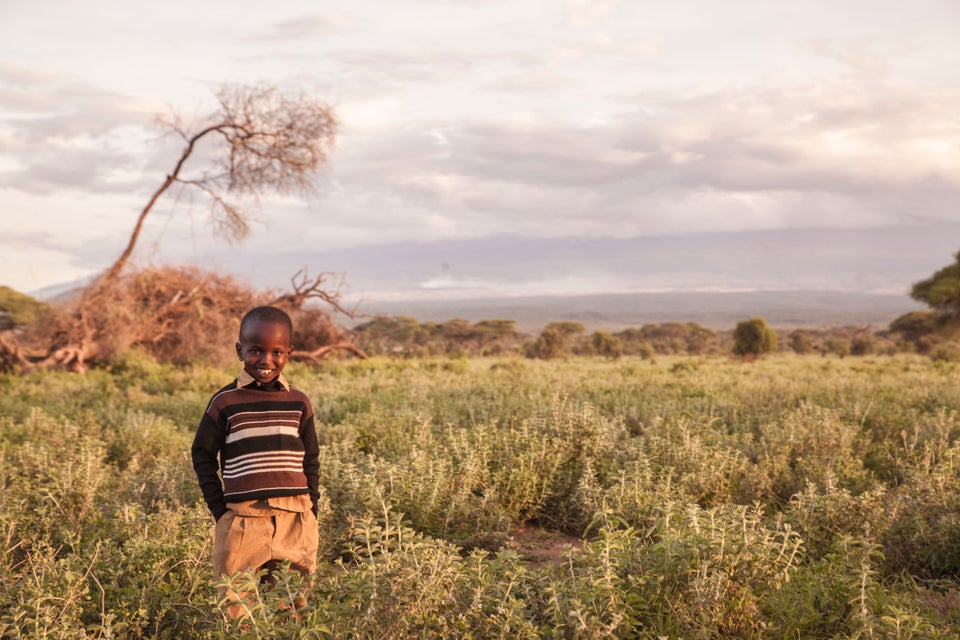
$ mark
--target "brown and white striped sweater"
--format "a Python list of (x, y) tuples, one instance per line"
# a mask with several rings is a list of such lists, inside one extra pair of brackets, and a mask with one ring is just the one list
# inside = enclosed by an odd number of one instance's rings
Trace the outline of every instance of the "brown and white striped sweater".
[(309, 494), (315, 511), (319, 495), (319, 448), (312, 405), (305, 394), (289, 385), (282, 376), (272, 383), (262, 386), (252, 380), (244, 371), (237, 379), (217, 392), (210, 401), (199, 424), (192, 448), (192, 461), (205, 501), (216, 520), (227, 511), (227, 503)]

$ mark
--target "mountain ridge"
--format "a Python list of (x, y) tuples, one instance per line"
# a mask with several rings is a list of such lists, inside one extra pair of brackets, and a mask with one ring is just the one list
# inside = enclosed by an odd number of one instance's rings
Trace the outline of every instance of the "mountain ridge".
[[(348, 248), (284, 251), (249, 246), (227, 247), (170, 261), (228, 274), (258, 289), (289, 290), (291, 276), (306, 265), (312, 274), (326, 272), (345, 275), (344, 299), (350, 304), (360, 301), (364, 312), (408, 315), (428, 320), (506, 317), (535, 330), (539, 322), (592, 317), (606, 329), (646, 322), (693, 321), (715, 327), (729, 326), (746, 316), (761, 315), (779, 326), (822, 326), (839, 323), (884, 326), (899, 314), (921, 307), (908, 297), (910, 285), (949, 263), (960, 239), (960, 222), (923, 225), (895, 225), (862, 229), (820, 228), (686, 234), (624, 238), (596, 237), (529, 238), (506, 236), (423, 242), (396, 242)], [(70, 285), (49, 287), (34, 296), (49, 299)]]
[(352, 293), (399, 298), (501, 295), (578, 294), (613, 292), (724, 290), (840, 290), (877, 293), (907, 293), (910, 284), (923, 278), (950, 261), (960, 239), (960, 222), (935, 225), (904, 225), (866, 229), (800, 229), (617, 238), (526, 238), (511, 236), (425, 242), (399, 242), (342, 249), (273, 252), (229, 250), (200, 256), (198, 263), (218, 265), (259, 287), (285, 287), (291, 274), (308, 264), (312, 271), (344, 272)]

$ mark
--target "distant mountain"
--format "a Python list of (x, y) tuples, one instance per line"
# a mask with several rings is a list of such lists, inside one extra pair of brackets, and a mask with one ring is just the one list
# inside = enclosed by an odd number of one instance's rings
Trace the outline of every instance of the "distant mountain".
[(960, 246), (960, 222), (934, 225), (904, 225), (863, 229), (802, 229), (619, 238), (532, 238), (510, 237), (382, 244), (335, 250), (265, 252), (241, 245), (195, 257), (196, 266), (231, 274), (257, 288), (288, 289), (291, 276), (306, 265), (313, 274), (326, 271), (345, 274), (349, 299), (362, 301), (360, 309), (368, 313), (406, 314), (424, 320), (511, 318), (531, 330), (549, 320), (578, 319), (590, 326), (618, 327), (671, 320), (696, 321), (711, 327), (727, 327), (749, 315), (762, 315), (776, 326), (821, 326), (833, 324), (868, 324), (881, 327), (900, 314), (920, 307), (906, 296), (910, 285), (950, 262)]
[(75, 295), (83, 288), (94, 280), (90, 277), (53, 285), (26, 292), (36, 299), (48, 302), (63, 302), (67, 301)]
[(960, 243), (960, 222), (936, 225), (896, 226), (865, 229), (806, 229), (623, 238), (539, 238), (501, 237), (465, 240), (398, 243), (333, 250), (265, 253), (235, 248), (199, 258), (200, 265), (219, 267), (260, 287), (286, 287), (291, 275), (306, 264), (313, 271), (345, 272), (351, 291), (373, 300), (436, 299), (541, 295), (576, 295), (606, 293), (787, 290), (826, 290), (905, 295), (911, 284), (951, 261)]

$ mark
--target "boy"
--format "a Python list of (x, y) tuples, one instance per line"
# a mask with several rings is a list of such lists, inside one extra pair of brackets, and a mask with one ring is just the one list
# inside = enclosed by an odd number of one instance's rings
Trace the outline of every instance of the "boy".
[[(319, 496), (319, 449), (312, 406), (306, 395), (289, 385), (281, 373), (292, 351), (292, 322), (285, 312), (269, 305), (251, 309), (242, 319), (236, 352), (244, 367), (236, 379), (213, 395), (200, 421), (192, 448), (192, 461), (206, 504), (216, 520), (213, 556), (214, 573), (218, 577), (249, 569), (273, 571), (283, 560), (290, 560), (292, 567), (307, 576), (315, 571), (318, 543), (317, 508)], [(237, 605), (230, 606), (231, 615), (239, 614)]]

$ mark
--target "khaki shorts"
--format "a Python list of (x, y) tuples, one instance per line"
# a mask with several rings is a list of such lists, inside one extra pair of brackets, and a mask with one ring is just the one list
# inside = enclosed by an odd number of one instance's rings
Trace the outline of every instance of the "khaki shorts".
[(317, 568), (318, 530), (317, 519), (310, 510), (302, 512), (278, 511), (272, 515), (256, 516), (241, 516), (229, 510), (216, 523), (214, 535), (213, 566), (216, 577), (250, 569), (256, 571), (264, 567), (271, 568), (284, 560), (289, 560), (293, 568), (305, 575), (311, 575)]

